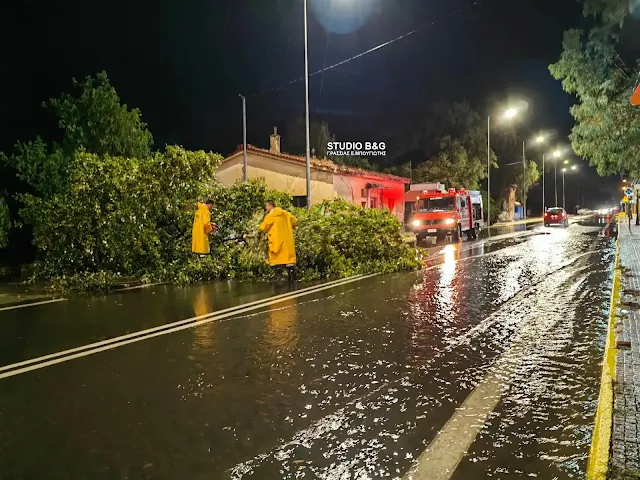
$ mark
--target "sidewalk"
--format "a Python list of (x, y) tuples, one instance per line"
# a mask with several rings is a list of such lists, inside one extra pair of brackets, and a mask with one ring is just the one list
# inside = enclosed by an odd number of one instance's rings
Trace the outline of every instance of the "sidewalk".
[(611, 449), (609, 479), (640, 479), (640, 228), (633, 222), (630, 232), (627, 221), (621, 220), (619, 224), (619, 234), (620, 300), (612, 306), (617, 318), (615, 337), (615, 376), (613, 384), (613, 423), (611, 439)]

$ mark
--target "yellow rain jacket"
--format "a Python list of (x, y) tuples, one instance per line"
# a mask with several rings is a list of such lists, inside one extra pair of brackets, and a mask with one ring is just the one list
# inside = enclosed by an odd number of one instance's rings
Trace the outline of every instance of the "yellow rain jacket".
[(276, 206), (271, 212), (267, 214), (259, 227), (261, 231), (267, 232), (268, 236), (269, 245), (268, 264), (273, 266), (278, 265), (288, 265), (296, 263), (296, 257), (294, 241), (293, 229), (297, 224), (297, 219), (292, 214)]
[(194, 217), (192, 233), (192, 252), (203, 255), (210, 253), (210, 248), (208, 235), (212, 232), (210, 212), (206, 204), (202, 203), (198, 203), (198, 209)]

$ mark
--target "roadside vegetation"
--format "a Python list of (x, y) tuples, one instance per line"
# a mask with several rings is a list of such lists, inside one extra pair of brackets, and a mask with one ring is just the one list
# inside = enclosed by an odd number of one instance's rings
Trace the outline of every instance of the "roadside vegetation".
[[(256, 233), (266, 199), (274, 199), (283, 208), (293, 210), (299, 221), (295, 234), (298, 260), (298, 279), (313, 279), (348, 276), (360, 273), (397, 271), (419, 268), (415, 251), (403, 243), (401, 223), (387, 212), (357, 207), (342, 201), (327, 202), (310, 211), (292, 208), (292, 198), (281, 192), (269, 191), (261, 181), (251, 181), (226, 188), (215, 181), (214, 174), (223, 158), (218, 154), (189, 150), (176, 146), (166, 146), (162, 152), (153, 150), (153, 137), (143, 122), (139, 111), (123, 105), (104, 73), (80, 83), (74, 82), (77, 91), (46, 103), (56, 116), (62, 135), (60, 143), (49, 143), (41, 138), (17, 144), (13, 154), (0, 156), (1, 165), (14, 176), (16, 188), (8, 194), (16, 206), (11, 213), (4, 199), (0, 199), (0, 247), (16, 248), (20, 245), (7, 245), (9, 228), (23, 228), (30, 232), (36, 260), (26, 268), (30, 279), (50, 282), (54, 289), (65, 292), (100, 292), (127, 281), (187, 283), (225, 278), (258, 280), (269, 277), (272, 273), (266, 264), (266, 239)], [(212, 197), (216, 203), (211, 218), (219, 227), (211, 239), (211, 256), (201, 262), (191, 255), (191, 228), (196, 201)]]

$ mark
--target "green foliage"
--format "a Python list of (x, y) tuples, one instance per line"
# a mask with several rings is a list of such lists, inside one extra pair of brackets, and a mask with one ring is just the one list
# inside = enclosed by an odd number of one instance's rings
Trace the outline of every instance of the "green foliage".
[(111, 290), (113, 286), (124, 280), (122, 276), (116, 273), (103, 271), (97, 272), (86, 272), (70, 275), (56, 276), (50, 279), (49, 289), (56, 292), (67, 293), (79, 292), (88, 293), (99, 293)]
[(80, 152), (75, 155), (75, 167), (68, 189), (47, 199), (28, 194), (21, 195), (24, 206), (20, 213), (25, 222), (33, 226), (34, 242), (40, 257), (39, 272), (46, 277), (69, 275), (81, 272), (113, 272), (124, 275), (141, 275), (151, 272), (163, 272), (172, 262), (181, 261), (190, 255), (190, 228), (193, 217), (194, 199), (203, 198), (209, 192), (215, 170), (222, 159), (219, 155), (186, 151), (178, 147), (168, 147), (166, 152), (142, 159), (104, 156)]
[[(302, 155), (306, 154), (306, 123), (304, 117), (298, 117), (287, 125), (286, 134), (283, 140), (288, 152), (293, 154)], [(310, 122), (309, 128), (310, 140), (310, 149), (314, 151), (317, 158), (325, 158), (327, 155), (327, 146), (328, 142), (335, 141), (329, 130), (329, 125), (325, 122)]]
[(28, 185), (32, 194), (46, 199), (68, 188), (70, 177), (74, 175), (76, 152), (84, 150), (92, 154), (142, 158), (151, 156), (152, 136), (141, 119), (138, 109), (128, 110), (126, 105), (121, 105), (120, 100), (115, 90), (109, 83), (106, 73), (102, 72), (95, 77), (87, 77), (83, 83), (73, 82), (78, 91), (77, 95), (65, 94), (44, 104), (57, 116), (58, 125), (62, 130), (62, 143), (50, 146), (39, 136), (33, 141), (17, 143), (13, 154), (8, 156), (0, 152), (0, 162), (10, 167), (17, 177)]
[[(413, 178), (415, 182), (442, 182), (448, 186), (477, 189), (479, 182), (487, 176), (487, 134), (485, 122), (466, 102), (448, 104), (436, 104), (425, 112), (424, 120), (411, 123), (400, 136), (394, 149), (396, 153), (395, 163), (405, 164), (408, 159), (412, 159), (413, 169)], [(495, 152), (491, 151), (492, 167), (497, 168)]]
[(73, 157), (69, 157), (57, 146), (51, 148), (38, 136), (35, 141), (17, 142), (14, 153), (10, 156), (0, 153), (0, 161), (11, 168), (15, 173), (16, 177), (30, 186), (35, 194), (47, 198), (67, 188), (70, 173), (72, 169)]
[(9, 231), (11, 227), (11, 220), (9, 208), (4, 198), (0, 196), (0, 248), (5, 248), (8, 243), (8, 237)]
[[(501, 209), (500, 202), (496, 201), (494, 197), (491, 198), (490, 215), (491, 215), (490, 222), (492, 223), (496, 222), (500, 213)], [(486, 191), (482, 190), (481, 192), (485, 217), (486, 222), (486, 217), (488, 213), (488, 196)]]
[(306, 278), (327, 277), (342, 277), (361, 273), (398, 271), (418, 268), (420, 264), (416, 259), (415, 251), (403, 242), (402, 227), (398, 219), (387, 211), (359, 207), (341, 200), (332, 200), (309, 212), (305, 210), (297, 210), (298, 224), (296, 231), (296, 248), (299, 268)]
[(93, 77), (87, 76), (83, 82), (73, 81), (73, 85), (77, 92), (76, 96), (66, 93), (45, 103), (55, 114), (58, 120), (58, 124), (64, 134), (62, 145), (63, 151), (68, 154), (83, 149), (94, 154), (141, 158), (150, 156), (153, 139), (146, 125), (141, 118), (141, 112), (137, 109), (128, 110), (127, 105), (120, 103), (120, 99), (115, 89), (110, 83), (105, 71)]
[[(222, 159), (219, 155), (168, 146), (165, 153), (151, 153), (152, 138), (137, 110), (127, 110), (103, 73), (79, 83), (73, 81), (79, 92), (74, 96), (65, 94), (47, 104), (56, 115), (63, 134), (62, 143), (49, 146), (39, 137), (33, 142), (18, 143), (14, 154), (0, 158), (29, 188), (15, 197), (23, 204), (19, 212), (22, 222), (32, 227), (38, 261), (29, 267), (35, 277), (50, 280), (54, 288), (64, 291), (104, 291), (125, 280), (135, 278), (145, 281), (168, 281), (180, 284), (224, 278), (263, 279), (272, 273), (265, 262), (266, 240), (256, 232), (267, 199), (274, 199), (281, 208), (291, 209), (292, 198), (287, 194), (271, 191), (260, 181), (251, 181), (226, 188), (214, 182), (214, 174)], [(402, 242), (400, 221), (387, 212), (364, 209), (338, 201), (324, 204), (322, 210), (295, 210), (299, 220), (296, 236), (300, 278), (336, 277), (375, 271), (386, 272), (419, 267), (415, 252)], [(219, 227), (211, 239), (211, 256), (203, 260), (195, 259), (191, 252), (191, 230), (196, 201), (212, 196), (216, 203), (211, 218)], [(316, 153), (323, 156), (330, 136), (326, 123), (312, 129), (320, 147)], [(0, 198), (0, 247), (5, 240), (10, 223), (5, 202)], [(363, 159), (338, 159), (364, 167)]]
[(639, 5), (637, 0), (585, 0), (583, 6), (583, 15), (586, 17), (593, 17), (601, 19), (603, 25), (609, 28), (622, 26), (627, 16)]
[(252, 221), (256, 212), (264, 212), (266, 200), (275, 200), (277, 205), (284, 209), (290, 209), (292, 204), (292, 197), (286, 193), (269, 190), (262, 180), (251, 179), (245, 183), (237, 182), (230, 188), (226, 188), (221, 185), (217, 185), (211, 194), (215, 200), (215, 205), (212, 214), (218, 228), (214, 239), (240, 238), (253, 227), (258, 227)]
[[(519, 190), (522, 190), (522, 185), (525, 184), (527, 192), (536, 184), (540, 178), (540, 173), (536, 163), (532, 161), (527, 161), (526, 172), (524, 172), (520, 165), (516, 167), (518, 172), (515, 176), (514, 184), (517, 185)], [(523, 183), (523, 177), (525, 178), (526, 183)]]
[(633, 92), (640, 63), (637, 59), (629, 64), (616, 51), (621, 26), (629, 11), (629, 2), (617, 0), (587, 0), (584, 5), (584, 15), (596, 17), (597, 26), (588, 31), (574, 29), (565, 31), (561, 58), (549, 67), (554, 78), (561, 80), (564, 91), (576, 96), (578, 102), (570, 109), (576, 123), (569, 138), (577, 155), (588, 159), (600, 175), (619, 174), (640, 175), (640, 150), (636, 147), (640, 142), (640, 110), (630, 104), (629, 100)]

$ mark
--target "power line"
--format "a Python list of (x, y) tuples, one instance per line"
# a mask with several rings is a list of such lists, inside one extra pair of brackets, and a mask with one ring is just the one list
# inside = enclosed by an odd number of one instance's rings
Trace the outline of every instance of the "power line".
[[(358, 54), (329, 66), (321, 69), (309, 74), (309, 78), (345, 64), (381, 49), (398, 41), (406, 38), (414, 34), (425, 30), (439, 23), (472, 9), (480, 4), (484, 0), (477, 0), (467, 7), (460, 8), (433, 21), (425, 26), (414, 29), (400, 36), (376, 46)], [(247, 98), (251, 98), (275, 91), (281, 90), (291, 85), (304, 80), (303, 76), (279, 85), (247, 96)]]

